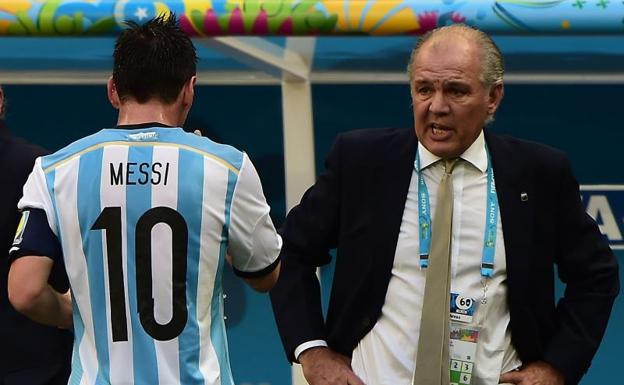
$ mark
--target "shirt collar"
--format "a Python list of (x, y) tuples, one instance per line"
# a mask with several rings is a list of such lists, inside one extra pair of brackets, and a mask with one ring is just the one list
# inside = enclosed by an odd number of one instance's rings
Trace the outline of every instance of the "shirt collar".
[[(471, 164), (483, 173), (487, 171), (488, 160), (485, 145), (485, 139), (483, 129), (478, 137), (464, 153), (459, 157)], [(418, 145), (418, 152), (420, 159), (420, 170), (424, 169), (440, 160), (441, 158), (435, 155), (428, 150), (419, 142)]]

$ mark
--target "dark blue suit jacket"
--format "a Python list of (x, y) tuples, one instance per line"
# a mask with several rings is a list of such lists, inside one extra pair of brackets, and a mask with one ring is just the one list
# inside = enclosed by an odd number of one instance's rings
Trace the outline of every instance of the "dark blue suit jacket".
[[(289, 360), (294, 360), (294, 349), (302, 342), (324, 338), (334, 350), (349, 356), (361, 338), (367, 334), (380, 316), (390, 278), (397, 241), (417, 147), (417, 140), (412, 129), (376, 129), (348, 132), (338, 137), (326, 161), (326, 168), (313, 187), (306, 192), (300, 204), (291, 210), (281, 230), (284, 242), (280, 280), (270, 294), (280, 334)], [(511, 317), (512, 341), (524, 364), (541, 359), (549, 362), (563, 373), (568, 385), (576, 384), (587, 370), (603, 336), (614, 300), (619, 290), (619, 279), (617, 262), (594, 222), (582, 209), (578, 185), (572, 173), (569, 162), (563, 153), (542, 145), (486, 132), (486, 141), (491, 154), (496, 181), (505, 243), (508, 280), (508, 299)], [(337, 248), (336, 266), (327, 318), (323, 319), (315, 268), (330, 262), (329, 249)], [(560, 278), (567, 284), (564, 297), (556, 304), (554, 297), (554, 268), (556, 264)], [(521, 193), (528, 194), (528, 200), (521, 200)]]

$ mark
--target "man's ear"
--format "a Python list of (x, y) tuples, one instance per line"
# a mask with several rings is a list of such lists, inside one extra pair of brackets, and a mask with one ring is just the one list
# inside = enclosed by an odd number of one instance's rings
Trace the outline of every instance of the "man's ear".
[(493, 115), (496, 111), (500, 104), (503, 98), (504, 94), (504, 86), (502, 82), (498, 82), (493, 85), (490, 90), (488, 97), (489, 98), (488, 103), (488, 114)]
[(119, 96), (117, 92), (115, 82), (114, 84), (113, 78), (114, 77), (110, 76), (107, 82), (107, 92), (108, 98), (111, 104), (115, 109), (119, 109), (121, 104)]
[(183, 102), (184, 106), (188, 106), (192, 105), (194, 98), (194, 89), (196, 82), (196, 76), (192, 76), (185, 84), (183, 88)]

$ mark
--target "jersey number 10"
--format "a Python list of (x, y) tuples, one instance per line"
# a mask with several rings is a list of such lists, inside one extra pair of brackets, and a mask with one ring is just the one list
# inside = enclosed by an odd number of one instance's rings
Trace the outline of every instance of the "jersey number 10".
[[(164, 341), (173, 339), (180, 335), (187, 322), (188, 316), (186, 301), (186, 275), (188, 231), (187, 224), (180, 213), (170, 207), (155, 207), (146, 211), (137, 221), (135, 232), (135, 257), (137, 304), (141, 324), (146, 332), (154, 339)], [(93, 230), (106, 230), (106, 237), (112, 332), (113, 342), (128, 340), (126, 307), (123, 273), (122, 248), (122, 214), (121, 207), (105, 207), (91, 228)], [(152, 253), (151, 234), (153, 227), (161, 222), (172, 228), (172, 318), (167, 324), (160, 324), (155, 320), (154, 311), (154, 301), (152, 293)]]

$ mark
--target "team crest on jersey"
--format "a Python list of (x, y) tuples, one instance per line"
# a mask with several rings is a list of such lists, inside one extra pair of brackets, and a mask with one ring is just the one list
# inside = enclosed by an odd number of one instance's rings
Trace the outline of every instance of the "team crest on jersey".
[(129, 140), (138, 141), (144, 141), (155, 140), (159, 137), (157, 132), (140, 132), (138, 133), (128, 134), (127, 137)]
[(30, 212), (31, 211), (23, 211), (17, 229), (14, 239), (13, 245), (18, 245), (22, 243), (24, 231), (27, 224)]

